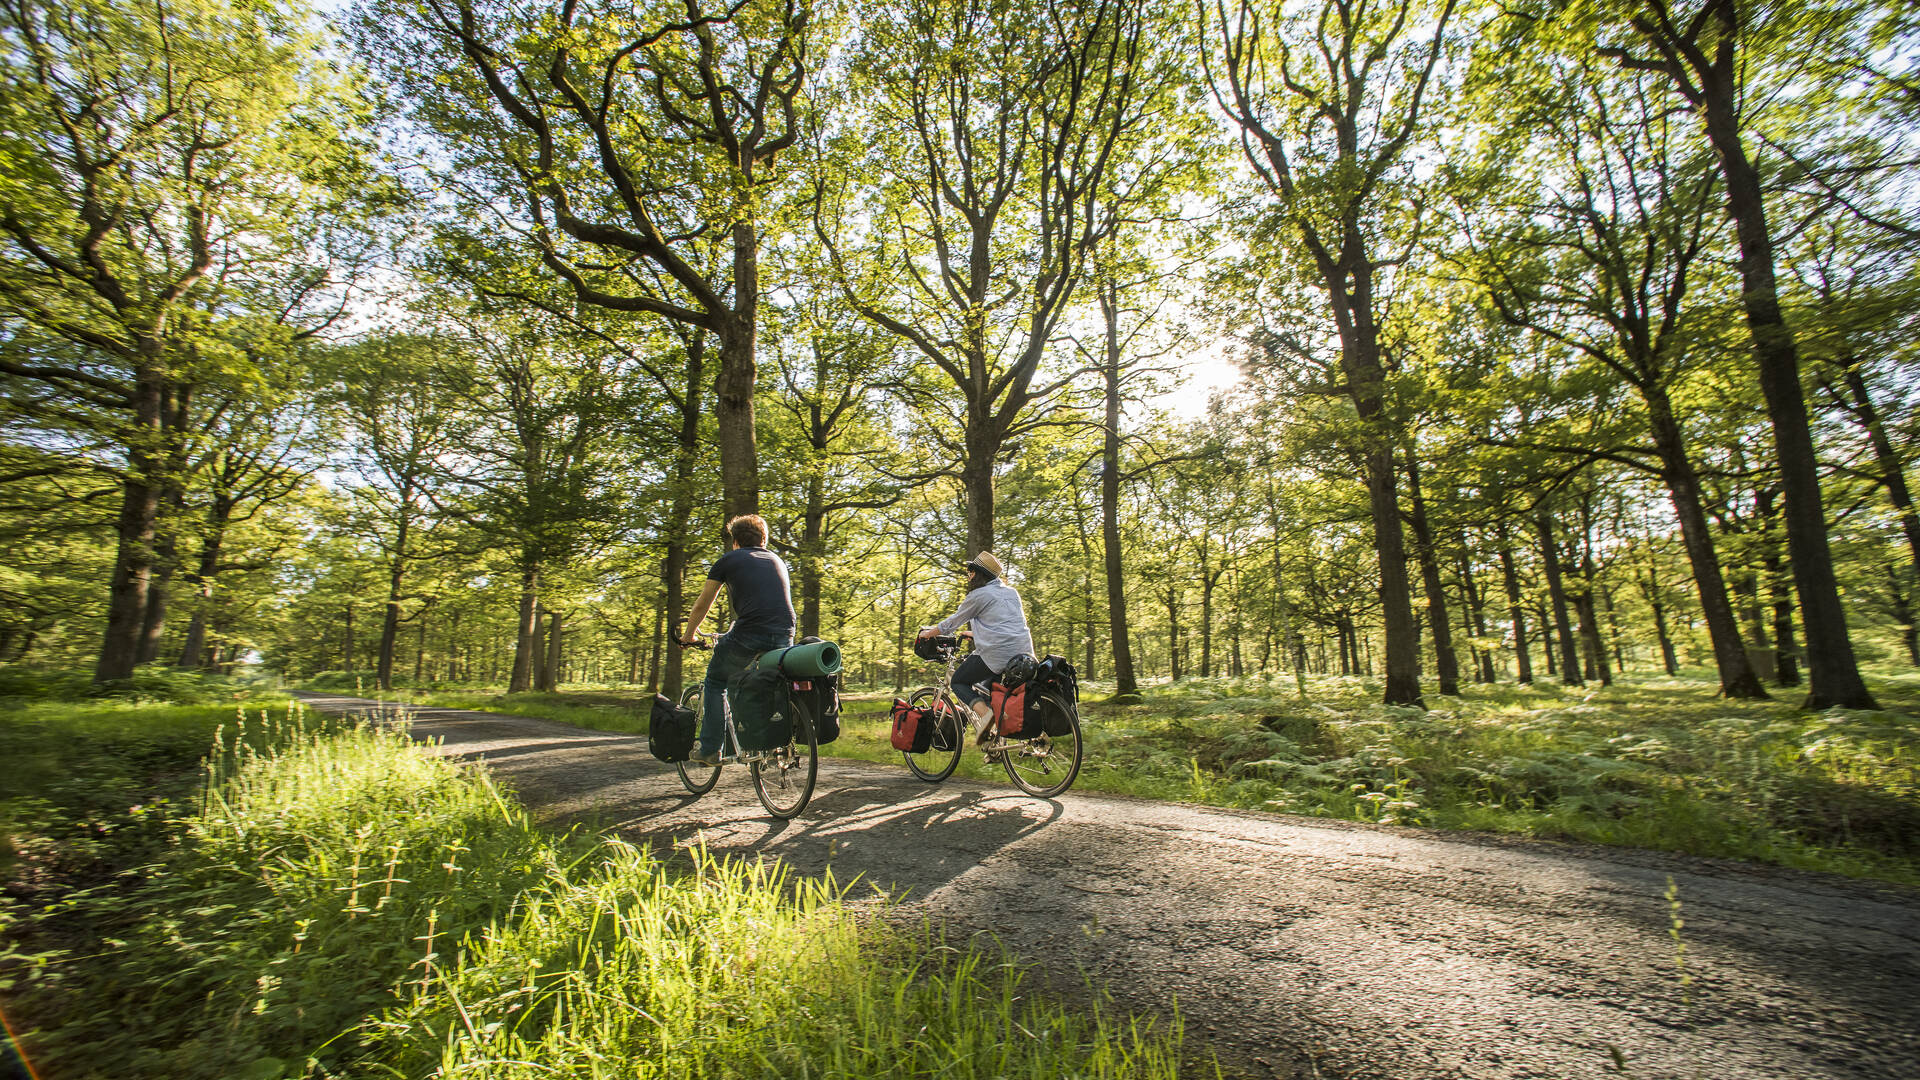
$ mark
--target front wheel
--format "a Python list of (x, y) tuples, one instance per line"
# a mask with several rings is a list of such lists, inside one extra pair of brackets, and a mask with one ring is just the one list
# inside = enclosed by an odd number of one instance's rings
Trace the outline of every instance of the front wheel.
[(932, 725), (931, 740), (928, 749), (921, 753), (902, 751), (907, 764), (914, 775), (927, 782), (939, 782), (951, 775), (959, 763), (965, 743), (965, 728), (960, 722), (960, 714), (949, 698), (942, 697), (936, 687), (928, 686), (915, 690), (908, 700), (909, 707), (926, 710), (927, 716), (922, 722)]
[(750, 766), (757, 794), (770, 814), (779, 819), (789, 819), (803, 811), (810, 800), (817, 776), (817, 748), (815, 727), (807, 708), (794, 709), (791, 738), (787, 744), (769, 752)]
[[(683, 783), (689, 792), (696, 796), (705, 794), (714, 787), (720, 772), (720, 765), (704, 766), (689, 760), (677, 763), (676, 767)], [(697, 724), (702, 715), (703, 697), (703, 685), (698, 683), (684, 691), (680, 705), (694, 712)]]
[(1004, 742), (1002, 752), (1004, 766), (1012, 782), (1031, 795), (1049, 799), (1063, 792), (1072, 784), (1082, 763), (1082, 738), (1077, 710), (1072, 703), (1054, 693), (1043, 693), (1040, 697), (1044, 734), (1030, 740)]

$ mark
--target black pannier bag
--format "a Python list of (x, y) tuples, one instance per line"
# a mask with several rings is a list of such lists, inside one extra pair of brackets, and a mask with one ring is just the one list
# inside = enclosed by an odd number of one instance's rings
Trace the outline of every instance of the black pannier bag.
[(736, 734), (741, 750), (750, 752), (763, 751), (786, 745), (792, 738), (791, 680), (776, 669), (753, 666), (732, 675), (727, 679), (727, 695)]
[[(837, 675), (792, 678), (790, 692), (797, 706), (805, 709), (813, 724), (816, 744), (823, 745), (834, 742), (840, 733), (840, 702), (838, 694), (839, 679)], [(825, 640), (815, 636), (800, 638), (796, 645), (814, 644)]]
[(1037, 665), (1035, 680), (1058, 693), (1073, 705), (1078, 703), (1077, 674), (1073, 666), (1066, 658), (1056, 655), (1049, 655)]
[(928, 710), (910, 707), (906, 700), (894, 699), (890, 714), (892, 726), (890, 741), (893, 748), (909, 753), (925, 753), (931, 744), (934, 725), (931, 721)]
[(699, 719), (694, 710), (682, 708), (665, 696), (656, 694), (651, 711), (649, 731), (649, 750), (659, 761), (674, 763), (689, 760), (696, 741)]
[[(1071, 710), (1077, 704), (1077, 675), (1071, 663), (1061, 656), (1050, 655), (1038, 664), (1032, 685), (1044, 689), (1056, 697)], [(1036, 732), (1042, 729), (1050, 736), (1064, 736), (1072, 733), (1072, 729), (1065, 711), (1043, 707), (1040, 693), (1030, 694), (1026, 706), (1032, 718)]]
[(796, 709), (803, 710), (813, 724), (816, 743), (822, 746), (835, 741), (840, 733), (840, 706), (837, 690), (838, 676), (820, 676), (807, 679), (795, 679), (790, 682), (791, 698)]

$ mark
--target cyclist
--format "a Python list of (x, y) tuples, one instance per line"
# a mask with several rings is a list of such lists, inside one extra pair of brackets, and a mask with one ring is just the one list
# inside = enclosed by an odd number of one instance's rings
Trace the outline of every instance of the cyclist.
[(966, 596), (953, 614), (935, 626), (923, 628), (917, 638), (949, 633), (961, 625), (971, 623), (975, 651), (955, 669), (951, 684), (955, 696), (968, 705), (972, 713), (976, 741), (985, 744), (990, 738), (991, 709), (987, 697), (975, 685), (992, 681), (1017, 655), (1033, 656), (1033, 645), (1019, 593), (1005, 581), (1004, 567), (991, 552), (983, 551), (963, 565), (968, 575)]
[(726, 526), (732, 546), (710, 569), (702, 590), (688, 618), (681, 645), (698, 644), (697, 630), (723, 583), (727, 587), (730, 606), (736, 618), (731, 628), (716, 641), (705, 673), (702, 720), (692, 761), (708, 766), (717, 765), (724, 731), (723, 696), (728, 676), (746, 669), (758, 654), (790, 645), (796, 619), (791, 599), (789, 571), (780, 557), (766, 548), (767, 530), (764, 520), (756, 514), (732, 518)]

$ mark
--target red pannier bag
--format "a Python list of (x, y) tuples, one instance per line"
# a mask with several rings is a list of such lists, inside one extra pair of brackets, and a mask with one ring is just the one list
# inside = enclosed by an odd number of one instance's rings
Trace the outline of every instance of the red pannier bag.
[(911, 707), (904, 699), (894, 699), (891, 710), (892, 728), (890, 741), (893, 748), (909, 753), (926, 753), (930, 745), (934, 725), (927, 722), (928, 712), (924, 709)]
[(1007, 739), (1026, 740), (1035, 738), (1043, 733), (1036, 709), (1029, 706), (1037, 704), (1038, 690), (1027, 682), (1011, 688), (997, 682), (990, 687), (990, 708), (1000, 736)]

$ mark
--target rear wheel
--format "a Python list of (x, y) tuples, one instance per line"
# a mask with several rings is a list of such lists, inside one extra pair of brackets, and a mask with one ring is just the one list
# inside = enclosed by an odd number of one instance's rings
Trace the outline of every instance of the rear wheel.
[(965, 743), (965, 730), (960, 721), (960, 713), (949, 699), (942, 697), (936, 687), (928, 686), (915, 690), (908, 700), (909, 707), (926, 710), (928, 715), (922, 722), (931, 725), (932, 736), (928, 749), (922, 753), (902, 752), (908, 766), (917, 777), (927, 782), (939, 782), (950, 776), (958, 765)]
[[(697, 796), (704, 794), (714, 787), (720, 772), (720, 765), (704, 766), (691, 761), (682, 761), (676, 766), (683, 783), (689, 792)], [(702, 713), (704, 686), (696, 683), (684, 692), (681, 701), (682, 707), (693, 711), (697, 722)]]
[(1003, 762), (1010, 779), (1023, 790), (1038, 797), (1049, 798), (1064, 792), (1076, 777), (1082, 761), (1082, 738), (1077, 710), (1072, 703), (1049, 691), (1040, 695), (1044, 734), (1030, 740), (1002, 743)]
[(808, 709), (794, 709), (791, 738), (788, 743), (769, 752), (750, 766), (757, 794), (768, 812), (778, 819), (789, 819), (804, 810), (813, 792), (817, 775), (817, 749), (815, 728)]

